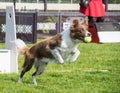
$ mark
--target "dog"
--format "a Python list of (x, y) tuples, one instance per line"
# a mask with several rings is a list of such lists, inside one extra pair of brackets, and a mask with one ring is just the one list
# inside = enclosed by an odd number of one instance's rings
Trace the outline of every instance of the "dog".
[(18, 81), (20, 84), (22, 81), (22, 79), (25, 73), (31, 69), (34, 64), (36, 71), (32, 74), (32, 78), (34, 85), (37, 85), (36, 76), (42, 74), (44, 71), (48, 63), (53, 62), (59, 63), (62, 64), (65, 62), (69, 55), (72, 55), (72, 57), (68, 59), (70, 63), (74, 62), (78, 57), (80, 55), (80, 51), (77, 48), (79, 43), (81, 42), (85, 42), (84, 38), (87, 37), (91, 37), (90, 31), (89, 33), (88, 30), (88, 20), (85, 18), (84, 22), (81, 23), (76, 19), (73, 20), (71, 25), (69, 29), (64, 30), (64, 31), (53, 36), (35, 44), (30, 48), (28, 48), (24, 42), (25, 41), (23, 41), (19, 39), (16, 40), (16, 44), (20, 53), (25, 56), (24, 61), (23, 68), (20, 74)]

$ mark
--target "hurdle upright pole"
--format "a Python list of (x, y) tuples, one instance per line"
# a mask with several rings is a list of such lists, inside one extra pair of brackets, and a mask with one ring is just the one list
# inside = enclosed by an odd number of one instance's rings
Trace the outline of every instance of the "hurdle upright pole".
[(10, 59), (11, 59), (10, 62), (10, 67), (11, 73), (18, 73), (18, 57), (17, 48), (15, 44), (16, 36), (16, 28), (15, 17), (15, 13), (14, 6), (7, 6), (6, 11), (6, 29), (5, 44), (5, 48), (10, 50), (10, 56), (11, 54)]

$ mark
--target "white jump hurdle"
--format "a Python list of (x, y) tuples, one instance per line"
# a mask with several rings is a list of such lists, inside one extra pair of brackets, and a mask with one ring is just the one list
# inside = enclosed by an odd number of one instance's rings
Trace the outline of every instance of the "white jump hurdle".
[(1, 59), (0, 64), (0, 73), (17, 73), (18, 71), (18, 58), (17, 47), (15, 46), (16, 34), (16, 30), (15, 17), (14, 6), (7, 6), (6, 11), (6, 29), (5, 44), (5, 49), (1, 49), (0, 52), (0, 61)]

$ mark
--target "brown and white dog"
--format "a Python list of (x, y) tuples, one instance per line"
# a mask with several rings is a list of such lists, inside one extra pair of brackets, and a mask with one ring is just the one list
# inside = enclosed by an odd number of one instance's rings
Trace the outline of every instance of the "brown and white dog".
[(72, 56), (69, 60), (69, 62), (73, 62), (77, 59), (80, 54), (80, 52), (77, 48), (79, 43), (81, 42), (85, 42), (84, 38), (89, 36), (90, 38), (91, 36), (91, 35), (88, 31), (88, 20), (85, 19), (83, 23), (78, 23), (80, 22), (76, 19), (74, 19), (69, 29), (66, 30), (60, 33), (59, 33), (52, 37), (44, 40), (40, 42), (35, 44), (30, 48), (28, 48), (22, 40), (18, 39), (16, 40), (16, 44), (20, 51), (25, 57), (24, 63), (23, 66), (23, 70), (21, 72), (18, 82), (22, 82), (22, 79), (25, 73), (31, 69), (33, 65), (35, 66), (36, 70), (32, 75), (33, 82), (36, 86), (37, 85), (36, 78), (36, 76), (42, 74), (45, 69), (45, 68), (49, 62), (55, 62), (63, 64), (68, 57), (70, 53)]

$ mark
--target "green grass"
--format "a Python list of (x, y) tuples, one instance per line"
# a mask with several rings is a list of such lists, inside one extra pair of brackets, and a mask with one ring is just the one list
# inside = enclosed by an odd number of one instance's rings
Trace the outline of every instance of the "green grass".
[[(79, 49), (81, 52), (81, 54), (77, 61), (71, 64), (70, 65), (67, 61), (64, 65), (54, 64), (56, 63), (50, 63), (47, 67), (45, 71), (42, 75), (37, 77), (38, 86), (34, 86), (33, 82), (32, 81), (31, 74), (32, 74), (34, 69), (33, 69), (29, 72), (25, 74), (23, 81), (21, 84), (17, 83), (18, 78), (20, 73), (23, 60), (23, 59), (20, 55), (19, 62), (19, 73), (17, 74), (0, 74), (0, 93), (120, 93), (120, 43), (114, 44), (96, 44), (90, 43), (92, 44), (85, 44), (83, 43), (79, 45)], [(3, 48), (3, 45), (0, 44), (0, 48)]]

